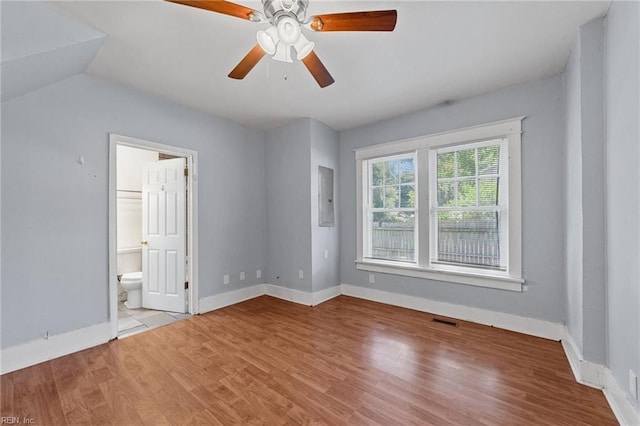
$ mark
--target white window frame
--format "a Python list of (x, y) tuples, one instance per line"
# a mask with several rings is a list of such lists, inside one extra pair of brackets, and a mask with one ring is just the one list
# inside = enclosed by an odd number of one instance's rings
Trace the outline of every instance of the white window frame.
[[(514, 291), (523, 291), (522, 261), (521, 178), (521, 124), (524, 117), (517, 118), (430, 135), (355, 149), (357, 214), (356, 269), (367, 271), (384, 273)], [(509, 249), (504, 252), (505, 263), (501, 270), (451, 265), (433, 264), (431, 256), (435, 249), (429, 234), (434, 232), (430, 187), (429, 182), (436, 150), (449, 146), (458, 148), (462, 145), (472, 146), (477, 143), (503, 139), (506, 149), (501, 149), (501, 155), (508, 156), (506, 163), (508, 168), (506, 185), (508, 206), (503, 206), (501, 221), (507, 227), (501, 231)], [(416, 263), (391, 261), (368, 258), (365, 238), (369, 238), (368, 207), (369, 172), (368, 160), (414, 153), (416, 160)]]

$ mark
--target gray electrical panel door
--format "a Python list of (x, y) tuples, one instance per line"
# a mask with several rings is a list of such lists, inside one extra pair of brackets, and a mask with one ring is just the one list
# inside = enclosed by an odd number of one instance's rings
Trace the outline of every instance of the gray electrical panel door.
[(320, 227), (332, 227), (335, 225), (334, 212), (334, 196), (333, 179), (334, 173), (333, 169), (327, 168), (319, 165), (318, 177), (319, 187), (319, 201), (318, 206), (319, 210), (318, 214)]

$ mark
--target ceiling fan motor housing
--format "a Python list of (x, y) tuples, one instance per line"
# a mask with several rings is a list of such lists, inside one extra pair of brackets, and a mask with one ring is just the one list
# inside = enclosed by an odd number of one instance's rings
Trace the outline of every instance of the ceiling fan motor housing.
[(280, 18), (284, 16), (289, 16), (295, 18), (299, 23), (303, 23), (305, 19), (308, 4), (308, 0), (262, 0), (264, 13), (267, 19), (275, 26)]

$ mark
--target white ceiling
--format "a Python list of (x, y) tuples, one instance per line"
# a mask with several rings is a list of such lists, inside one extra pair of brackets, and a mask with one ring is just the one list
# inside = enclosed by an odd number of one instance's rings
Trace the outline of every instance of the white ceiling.
[[(606, 14), (610, 1), (551, 2), (533, 1), (522, 2), (340, 1), (310, 0), (308, 15), (332, 12), (395, 9), (399, 12), (397, 26), (393, 33), (317, 33), (305, 30), (308, 38), (316, 43), (315, 50), (337, 82), (321, 90), (301, 62), (284, 64), (265, 57), (244, 80), (231, 80), (226, 75), (256, 43), (255, 32), (268, 26), (223, 15), (157, 0), (139, 2), (123, 1), (91, 1), (51, 2), (51, 6), (66, 15), (89, 25), (108, 35), (105, 45), (87, 69), (90, 74), (164, 97), (258, 129), (267, 130), (300, 117), (312, 117), (340, 130), (492, 91), (500, 88), (547, 77), (563, 71), (578, 26)], [(260, 2), (253, 0), (237, 2), (261, 11)]]

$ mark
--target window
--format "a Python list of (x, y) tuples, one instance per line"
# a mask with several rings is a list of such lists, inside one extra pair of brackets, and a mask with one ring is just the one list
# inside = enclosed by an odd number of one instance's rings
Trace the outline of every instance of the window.
[(416, 218), (416, 208), (415, 156), (411, 154), (394, 157), (368, 161), (369, 166), (368, 211), (367, 217), (369, 224), (368, 229), (371, 237), (367, 239), (369, 258), (406, 262), (415, 262)]
[(521, 118), (436, 135), (356, 149), (356, 163), (358, 171), (358, 233), (356, 265), (358, 269), (518, 291), (522, 291), (521, 260), (520, 132)]
[(502, 213), (508, 210), (508, 195), (506, 189), (506, 155), (506, 139), (504, 139), (431, 150), (430, 187), (432, 244), (432, 264), (467, 266), (503, 270), (507, 270), (507, 253), (508, 215)]

